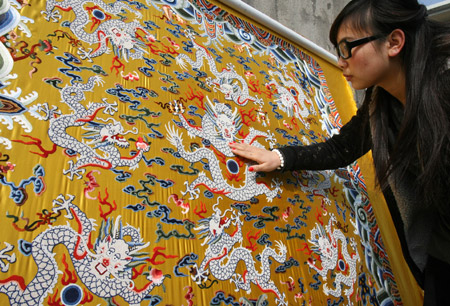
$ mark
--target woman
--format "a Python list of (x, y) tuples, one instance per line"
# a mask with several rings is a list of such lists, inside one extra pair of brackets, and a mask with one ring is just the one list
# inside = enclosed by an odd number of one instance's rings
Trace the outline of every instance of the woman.
[(239, 143), (229, 144), (234, 154), (256, 162), (249, 169), (250, 171), (297, 170), (313, 170), (334, 169), (348, 165), (372, 149), (378, 182), (394, 215), (399, 214), (402, 225), (397, 228), (404, 250), (405, 257), (418, 282), (425, 289), (424, 305), (448, 305), (447, 294), (450, 290), (450, 211), (450, 74), (449, 66), (450, 52), (450, 25), (437, 23), (428, 19), (426, 7), (418, 4), (417, 0), (352, 0), (337, 17), (330, 30), (330, 40), (338, 50), (338, 64), (347, 80), (356, 89), (367, 89), (363, 104), (356, 114), (341, 130), (339, 134), (322, 143), (309, 146), (289, 146), (270, 151)]

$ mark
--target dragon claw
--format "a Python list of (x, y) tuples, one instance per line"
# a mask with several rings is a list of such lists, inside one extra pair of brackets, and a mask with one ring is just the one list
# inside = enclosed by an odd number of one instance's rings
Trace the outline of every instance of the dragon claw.
[(194, 200), (199, 198), (200, 190), (199, 188), (192, 188), (187, 181), (185, 181), (186, 189), (186, 191), (185, 192), (181, 191), (181, 192), (183, 196), (189, 193), (190, 197), (189, 196), (189, 200)]
[(56, 213), (61, 210), (65, 210), (66, 212), (66, 218), (71, 219), (73, 219), (73, 216), (70, 207), (75, 196), (69, 194), (67, 199), (62, 195), (61, 194), (56, 198), (58, 199), (53, 200), (53, 204), (54, 208), (53, 207), (53, 212)]
[(105, 100), (107, 99), (103, 99), (103, 101), (105, 104), (105, 110), (104, 108), (103, 113), (111, 115), (115, 115), (113, 114), (118, 111), (117, 105), (118, 107), (118, 105), (116, 101), (113, 103), (109, 103)]
[(80, 179), (82, 178), (85, 171), (85, 169), (79, 169), (76, 167), (75, 166), (72, 160), (70, 160), (69, 163), (70, 166), (69, 169), (63, 171), (64, 176), (65, 175), (68, 175), (70, 180), (73, 180), (74, 176), (75, 174), (79, 180)]
[(93, 50), (92, 48), (88, 48), (86, 51), (83, 47), (79, 47), (77, 53), (80, 57), (83, 60), (87, 60), (87, 61), (92, 63), (93, 61), (91, 57), (91, 54)]

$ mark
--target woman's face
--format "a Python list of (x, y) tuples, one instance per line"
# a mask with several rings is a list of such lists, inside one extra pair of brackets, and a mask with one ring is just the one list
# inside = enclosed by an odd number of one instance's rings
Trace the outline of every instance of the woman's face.
[[(347, 59), (343, 59), (339, 56), (338, 63), (339, 67), (343, 70), (343, 74), (347, 81), (351, 83), (354, 89), (364, 89), (375, 85), (382, 86), (384, 82), (388, 79), (390, 67), (390, 63), (385, 40), (382, 38), (355, 47), (351, 49), (351, 57)], [(350, 42), (373, 35), (373, 33), (358, 31), (354, 30), (348, 23), (344, 22), (340, 27), (337, 38), (337, 42), (339, 43), (344, 40)]]

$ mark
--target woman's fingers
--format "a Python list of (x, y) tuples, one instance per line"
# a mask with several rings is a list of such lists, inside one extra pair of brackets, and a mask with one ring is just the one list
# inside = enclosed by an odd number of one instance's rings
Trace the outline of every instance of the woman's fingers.
[(245, 143), (230, 143), (229, 145), (233, 153), (238, 156), (252, 161), (256, 162), (256, 164), (249, 167), (249, 171), (256, 171), (269, 172), (274, 170), (280, 165), (280, 161), (278, 155), (274, 152), (261, 148), (256, 147)]
[(257, 162), (256, 158), (258, 158), (258, 151), (262, 150), (262, 149), (243, 143), (231, 143), (230, 146), (234, 154)]

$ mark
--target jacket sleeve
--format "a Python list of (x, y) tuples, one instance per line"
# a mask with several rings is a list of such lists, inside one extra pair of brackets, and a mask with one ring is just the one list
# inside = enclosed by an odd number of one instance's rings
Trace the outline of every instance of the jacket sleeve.
[(371, 137), (369, 123), (369, 112), (368, 107), (365, 102), (350, 121), (341, 128), (340, 132), (324, 142), (305, 146), (288, 146), (277, 149), (283, 154), (285, 161), (282, 171), (303, 170), (320, 170), (335, 169), (346, 166), (365, 154), (371, 149)]

